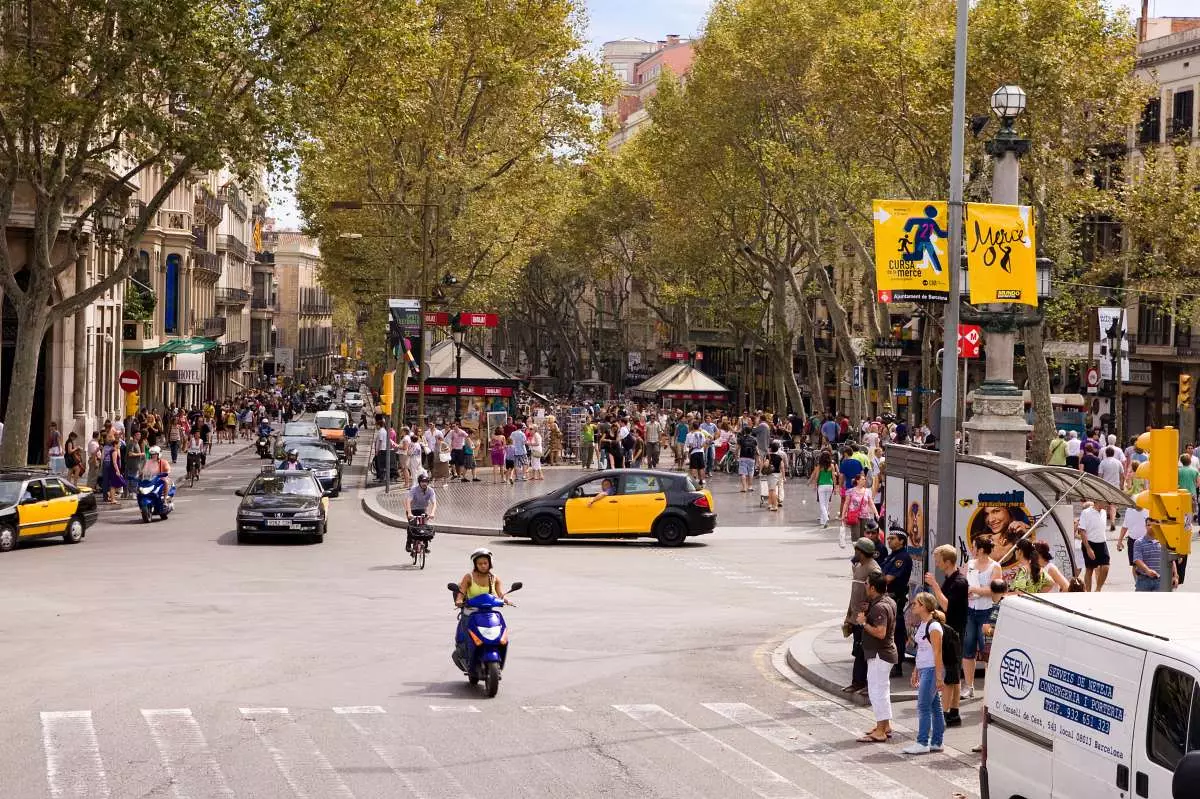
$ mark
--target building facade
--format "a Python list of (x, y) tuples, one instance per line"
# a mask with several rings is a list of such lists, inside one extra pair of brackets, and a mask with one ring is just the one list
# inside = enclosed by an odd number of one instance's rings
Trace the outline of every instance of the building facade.
[[(296, 231), (276, 231), (268, 235), (273, 261), (272, 265), (275, 287), (275, 375), (292, 376), (302, 380), (325, 378), (332, 370), (336, 344), (333, 326), (332, 298), (319, 281), (321, 262), (319, 245), (316, 239)], [(279, 356), (282, 351), (288, 354), (293, 362), (288, 367)]]

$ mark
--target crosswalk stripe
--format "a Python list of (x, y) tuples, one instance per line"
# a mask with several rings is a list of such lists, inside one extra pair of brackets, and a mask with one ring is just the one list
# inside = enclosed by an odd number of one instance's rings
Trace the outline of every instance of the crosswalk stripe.
[(539, 715), (545, 713), (573, 713), (574, 711), (569, 707), (565, 705), (549, 705), (547, 706), (522, 706), (522, 710), (527, 713), (534, 715)]
[[(857, 737), (871, 724), (871, 720), (859, 713), (847, 709), (827, 700), (795, 700), (788, 703), (794, 707), (812, 715)], [(951, 783), (970, 796), (979, 796), (979, 785), (978, 776), (973, 773), (969, 776), (958, 772), (952, 768), (928, 769), (947, 782)], [(928, 768), (930, 763), (948, 767), (945, 757), (939, 758), (926, 756), (913, 760)], [(911, 734), (915, 731), (897, 723), (893, 718), (892, 726), (895, 731)], [(963, 755), (947, 748), (946, 755)], [(957, 757), (949, 757), (953, 761), (967, 765)]]
[(819, 742), (807, 742), (805, 733), (771, 717), (748, 704), (740, 703), (702, 703), (704, 707), (743, 727), (786, 751), (797, 755), (826, 773), (876, 799), (925, 799), (922, 795), (876, 770), (850, 757), (848, 752), (839, 751)]
[(406, 742), (395, 728), (387, 722), (385, 709), (376, 706), (334, 708), (334, 712), (346, 719), (350, 726), (365, 740), (382, 762), (398, 776), (418, 799), (434, 796), (452, 796), (460, 799), (471, 796), (448, 770), (442, 767), (425, 747)]
[(141, 712), (149, 728), (151, 736), (160, 754), (164, 768), (171, 779), (174, 795), (180, 799), (197, 799), (206, 798), (233, 799), (233, 794), (199, 726), (190, 709), (143, 709)]
[(764, 799), (816, 799), (816, 797), (754, 759), (654, 704), (614, 705), (613, 707), (651, 730), (664, 734), (669, 740), (715, 768), (734, 781), (746, 787)]
[(57, 799), (106, 799), (111, 795), (93, 721), (91, 711), (41, 712), (41, 718), (47, 778), (51, 796)]
[(242, 708), (241, 712), (271, 756), (284, 779), (299, 799), (325, 799), (333, 796), (354, 799), (353, 794), (309, 735), (296, 723), (286, 708)]

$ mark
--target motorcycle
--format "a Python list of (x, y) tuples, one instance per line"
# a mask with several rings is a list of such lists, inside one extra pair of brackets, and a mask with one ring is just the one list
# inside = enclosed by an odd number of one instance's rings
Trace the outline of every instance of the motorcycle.
[[(506, 602), (490, 594), (483, 594), (474, 598), (466, 600), (459, 612), (459, 625), (452, 660), (455, 666), (466, 675), (470, 684), (474, 685), (483, 680), (486, 696), (490, 698), (497, 695), (502, 670), (506, 661), (508, 640), (506, 623), (500, 610)], [(457, 583), (449, 583), (447, 587), (457, 599), (462, 590)], [(520, 590), (523, 584), (515, 581), (508, 593)]]
[(269, 435), (260, 432), (256, 441), (256, 450), (257, 454), (260, 459), (272, 458), (274, 454), (273, 450), (273, 446)]
[(151, 480), (139, 480), (137, 499), (139, 508), (143, 522), (148, 523), (152, 521), (152, 517), (155, 513), (165, 520), (174, 509), (173, 500), (175, 493), (174, 484), (164, 495), (165, 483), (162, 477), (156, 477)]

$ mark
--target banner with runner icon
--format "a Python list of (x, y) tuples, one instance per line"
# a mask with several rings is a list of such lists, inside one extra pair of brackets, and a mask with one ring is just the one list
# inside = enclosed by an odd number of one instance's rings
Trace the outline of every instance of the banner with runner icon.
[(874, 200), (873, 206), (877, 299), (883, 303), (907, 301), (946, 301), (949, 291), (949, 268), (952, 262), (947, 256), (947, 203), (940, 201), (906, 200)]
[(1029, 206), (970, 203), (966, 205), (966, 246), (971, 304), (1016, 303), (1038, 306), (1035, 235), (1032, 210)]

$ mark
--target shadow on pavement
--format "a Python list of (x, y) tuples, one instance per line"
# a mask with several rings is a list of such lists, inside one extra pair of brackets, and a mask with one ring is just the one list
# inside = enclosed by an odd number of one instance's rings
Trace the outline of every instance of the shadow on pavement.
[[(622, 548), (655, 549), (665, 551), (689, 549), (702, 549), (708, 547), (707, 543), (700, 541), (687, 541), (678, 547), (662, 547), (656, 541), (649, 539), (583, 539), (562, 539), (551, 545), (545, 545), (547, 549), (560, 548)], [(520, 548), (542, 548), (544, 545), (535, 544), (532, 540), (502, 537), (492, 541), (492, 546), (498, 546)]]
[(307, 534), (286, 535), (274, 533), (268, 534), (250, 534), (245, 543), (238, 543), (236, 530), (230, 530), (220, 536), (215, 542), (220, 546), (256, 546), (285, 544), (295, 546), (316, 546), (317, 542), (309, 540)]
[[(449, 699), (460, 698), (478, 698), (483, 696), (479, 686), (470, 686), (464, 676), (458, 680), (426, 683), (401, 683), (409, 689), (398, 692), (396, 696), (417, 696), (440, 697)], [(446, 661), (450, 662), (450, 650), (454, 644), (450, 643), (446, 651)]]

